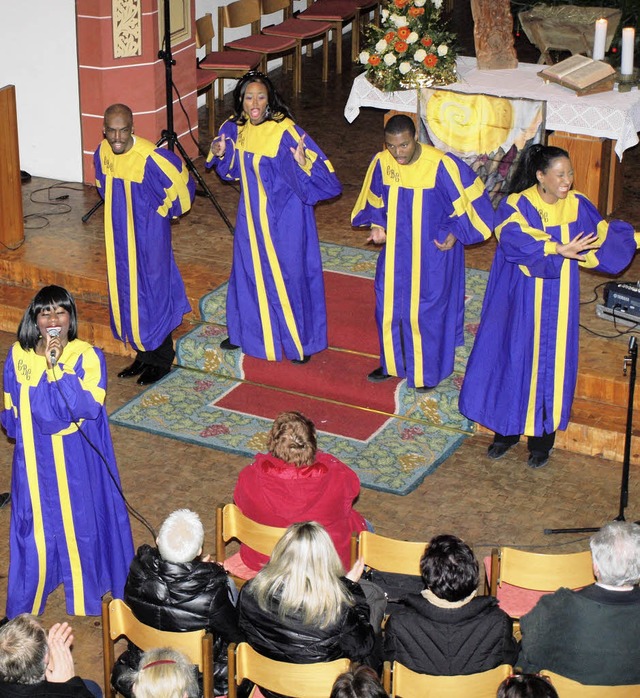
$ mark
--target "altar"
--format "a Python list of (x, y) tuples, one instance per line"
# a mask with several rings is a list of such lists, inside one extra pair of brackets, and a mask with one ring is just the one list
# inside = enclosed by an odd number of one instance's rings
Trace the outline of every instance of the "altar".
[[(520, 63), (516, 69), (500, 70), (478, 70), (475, 58), (461, 56), (457, 60), (458, 82), (442, 88), (458, 92), (487, 94), (500, 97), (537, 99), (546, 101), (546, 126), (549, 144), (565, 148), (569, 151), (576, 173), (575, 186), (592, 200), (604, 215), (611, 213), (619, 203), (622, 193), (621, 162), (625, 151), (640, 142), (640, 92), (637, 87), (627, 92), (611, 91), (579, 97), (571, 90), (552, 83), (545, 83), (538, 75), (540, 65)], [(418, 111), (418, 90), (382, 92), (368, 82), (364, 73), (355, 78), (344, 112), (345, 118), (351, 123), (356, 119), (362, 106), (416, 114)]]

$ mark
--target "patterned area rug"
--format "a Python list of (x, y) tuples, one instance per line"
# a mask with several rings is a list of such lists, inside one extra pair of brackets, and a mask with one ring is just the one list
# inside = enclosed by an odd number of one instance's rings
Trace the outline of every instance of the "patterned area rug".
[(408, 494), (442, 463), (472, 431), (470, 423), (457, 410), (458, 396), (466, 363), (477, 327), (488, 273), (468, 268), (466, 282), (465, 345), (457, 349), (455, 373), (429, 394), (420, 394), (407, 387), (406, 382), (395, 379), (376, 385), (366, 381), (366, 374), (379, 365), (375, 330), (373, 280), (378, 252), (323, 243), (321, 247), (326, 280), (330, 347), (303, 366), (293, 366), (290, 362), (272, 363), (246, 357), (239, 351), (224, 352), (218, 346), (226, 335), (225, 314), (226, 283), (201, 299), (200, 312), (203, 322), (177, 342), (177, 369), (110, 416), (114, 423), (249, 457), (266, 449), (266, 438), (273, 418), (282, 411), (298, 408), (316, 423), (319, 447), (346, 462), (358, 473), (363, 486), (398, 494)]

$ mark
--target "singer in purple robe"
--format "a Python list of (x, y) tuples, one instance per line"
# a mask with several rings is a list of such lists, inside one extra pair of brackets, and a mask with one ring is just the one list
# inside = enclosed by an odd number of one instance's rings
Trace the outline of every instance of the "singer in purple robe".
[(75, 304), (70, 294), (60, 286), (48, 286), (38, 292), (27, 309), (18, 329), (18, 341), (11, 347), (4, 366), (4, 409), (0, 418), (8, 436), (15, 440), (11, 492), (10, 555), (6, 613), (10, 619), (21, 613), (42, 614), (49, 594), (60, 584), (64, 583), (67, 612), (72, 615), (100, 615), (101, 597), (108, 591), (121, 598), (134, 551), (130, 525), (122, 494), (105, 408), (106, 366), (102, 351), (77, 338), (77, 316)]

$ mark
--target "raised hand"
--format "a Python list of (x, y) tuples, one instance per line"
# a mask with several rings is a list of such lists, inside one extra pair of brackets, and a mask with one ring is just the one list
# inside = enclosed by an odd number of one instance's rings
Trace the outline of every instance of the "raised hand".
[(290, 149), (296, 161), (300, 166), (304, 166), (306, 163), (306, 159), (304, 143), (307, 134), (303, 134), (297, 144), (296, 148), (290, 147)]
[(48, 636), (48, 662), (46, 670), (46, 681), (63, 683), (74, 677), (75, 673), (74, 664), (70, 648), (73, 642), (72, 628), (67, 622), (54, 624), (49, 631)]
[(586, 257), (582, 253), (591, 249), (597, 248), (598, 235), (594, 233), (589, 234), (579, 233), (570, 242), (563, 244), (557, 242), (556, 246), (557, 253), (568, 259), (575, 259), (580, 261), (584, 261)]
[(219, 157), (223, 157), (226, 149), (226, 141), (224, 137), (218, 136), (213, 141), (211, 145), (211, 150), (214, 156)]
[(353, 566), (345, 576), (354, 583), (359, 581), (364, 571), (364, 558), (359, 558), (354, 564)]

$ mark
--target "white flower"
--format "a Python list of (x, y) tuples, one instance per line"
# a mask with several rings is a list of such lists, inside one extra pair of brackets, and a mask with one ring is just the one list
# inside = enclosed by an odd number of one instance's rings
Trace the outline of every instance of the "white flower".
[(426, 0), (414, 0), (414, 5), (417, 7), (422, 7), (426, 4)]
[(381, 53), (387, 49), (388, 45), (387, 41), (385, 39), (381, 39), (376, 43), (375, 48), (376, 52)]
[(437, 51), (438, 55), (442, 57), (447, 55), (448, 51), (449, 50), (447, 45), (446, 44), (442, 44), (438, 46)]
[(403, 75), (407, 74), (411, 69), (411, 66), (409, 62), (404, 61), (399, 64), (399, 72)]
[(397, 60), (396, 56), (392, 53), (388, 53), (386, 54), (385, 54), (383, 59), (386, 64), (386, 65), (390, 66), (394, 65), (397, 61)]
[[(385, 21), (388, 19), (389, 15), (389, 11), (386, 9), (382, 9), (381, 12), (381, 18), (384, 22)], [(423, 0), (418, 0), (421, 1)]]
[(423, 62), (426, 57), (427, 53), (424, 49), (420, 48), (415, 52), (413, 57), (414, 61), (419, 63)]
[(439, 10), (442, 6), (443, 0), (432, 0), (434, 7)]
[(414, 31), (412, 31), (407, 38), (406, 41), (407, 44), (412, 44), (418, 41), (419, 37), (418, 33)]
[(408, 24), (408, 19), (404, 16), (396, 14), (392, 14), (390, 17), (390, 20), (397, 28), (409, 25)]
[(362, 51), (359, 55), (359, 62), (362, 64), (368, 64), (368, 61), (370, 56), (369, 52), (365, 51)]

